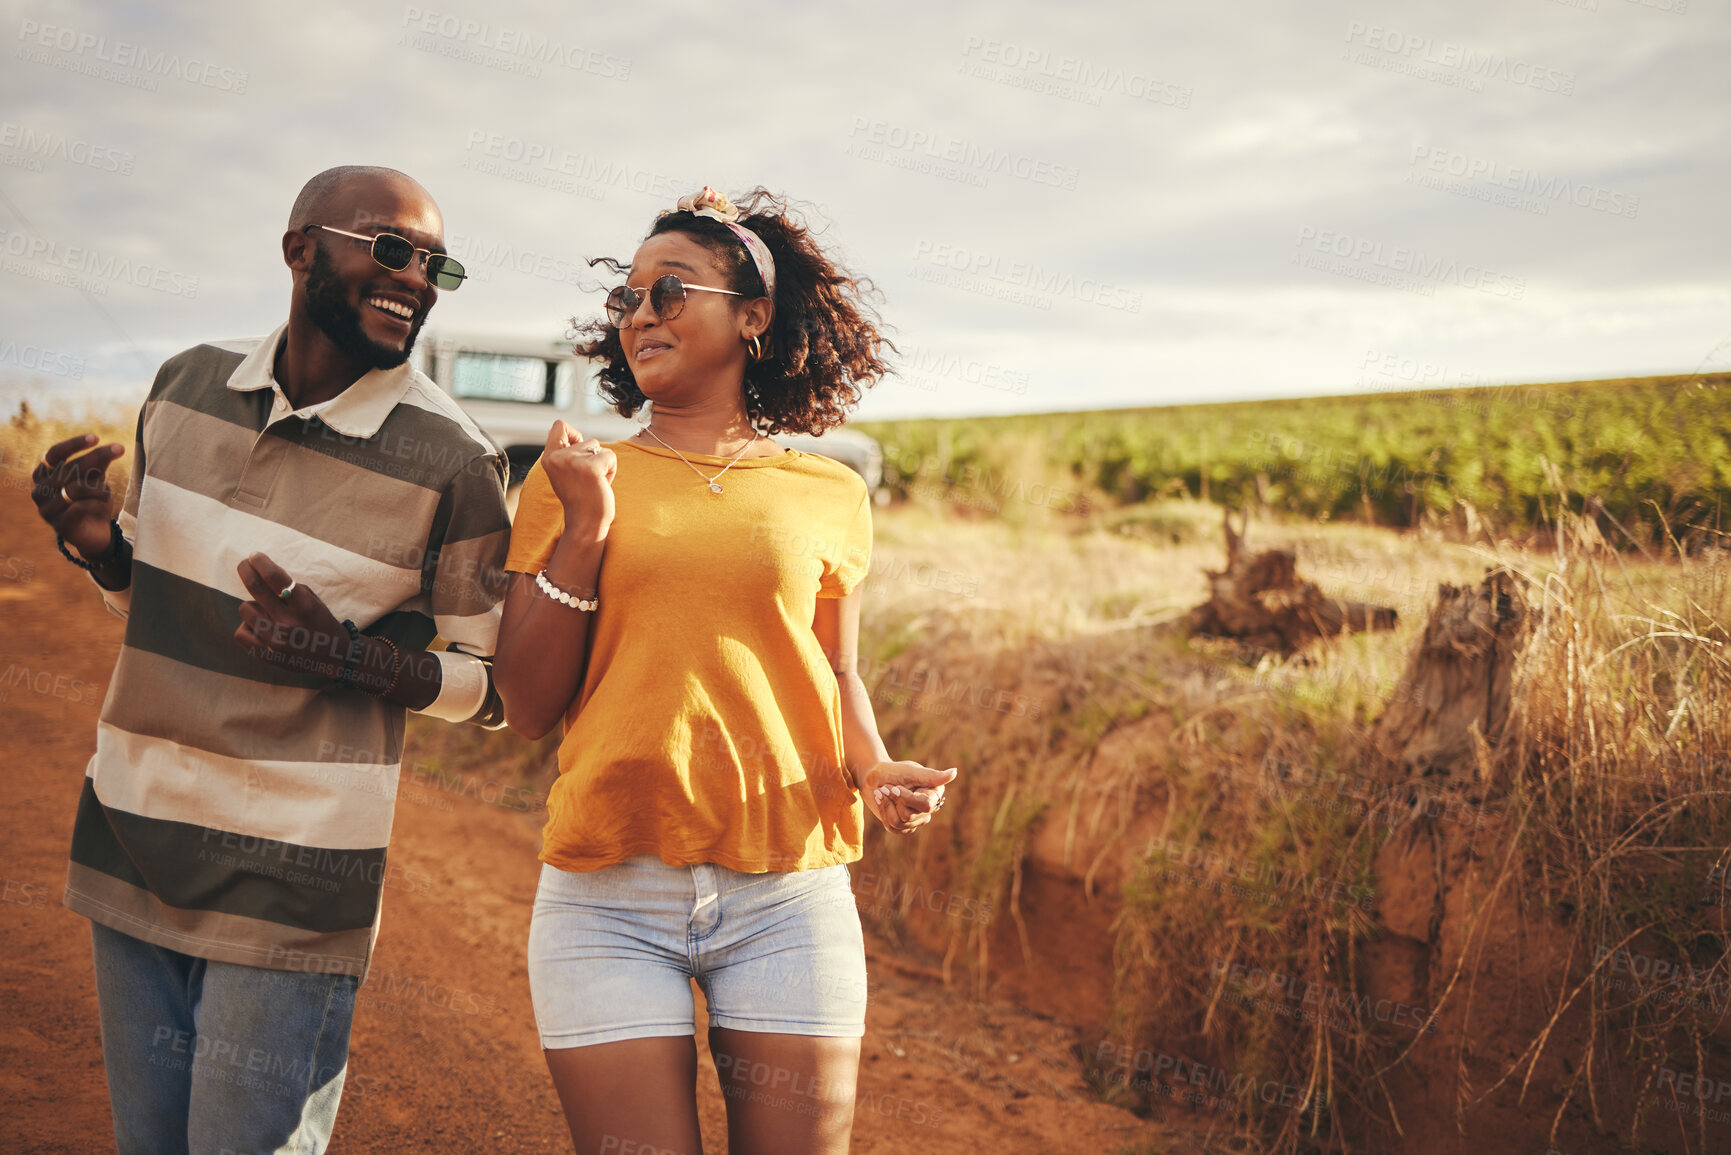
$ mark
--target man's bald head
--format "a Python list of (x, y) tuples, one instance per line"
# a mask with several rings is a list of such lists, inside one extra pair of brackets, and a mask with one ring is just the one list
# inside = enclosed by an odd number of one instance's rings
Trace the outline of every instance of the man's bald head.
[[(331, 224), (348, 229), (367, 222), (356, 219), (357, 213), (366, 214), (365, 203), (381, 194), (392, 200), (417, 196), (432, 204), (432, 198), (422, 186), (402, 172), (385, 167), (349, 165), (327, 169), (309, 180), (295, 199), (288, 224), (289, 232), (298, 231), (311, 224)], [(341, 216), (349, 219), (336, 221), (332, 216)]]
[[(345, 360), (358, 374), (372, 368), (393, 369), (408, 356), (421, 325), (439, 293), (426, 275), (427, 253), (444, 253), (443, 222), (437, 204), (423, 187), (400, 171), (374, 166), (344, 166), (323, 171), (306, 183), (293, 205), (288, 228), (282, 238), (282, 256), (295, 281), (290, 306), (290, 344), (296, 333)], [(417, 250), (402, 267), (394, 267), (378, 257), (376, 237), (385, 232), (406, 239)], [(394, 261), (403, 255), (398, 250), (387, 258)]]

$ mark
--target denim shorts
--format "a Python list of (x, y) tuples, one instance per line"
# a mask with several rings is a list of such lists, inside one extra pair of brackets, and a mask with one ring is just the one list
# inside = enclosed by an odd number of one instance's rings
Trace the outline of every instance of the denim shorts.
[(641, 855), (593, 872), (566, 872), (543, 863), (528, 940), (528, 968), (533, 1006), (544, 1049), (557, 1049), (637, 1038), (695, 1034), (695, 1006), (689, 982), (694, 978), (707, 998), (709, 1026), (755, 1032), (836, 1037), (862, 1037), (867, 994), (863, 936), (846, 865), (794, 872), (742, 873), (713, 863), (671, 867), (655, 855)]

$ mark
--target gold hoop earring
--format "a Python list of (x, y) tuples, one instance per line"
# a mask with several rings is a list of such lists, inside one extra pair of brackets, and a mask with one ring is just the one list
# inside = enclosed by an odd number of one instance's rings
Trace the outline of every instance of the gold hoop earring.
[(751, 360), (760, 363), (768, 358), (770, 351), (768, 346), (764, 343), (759, 335), (753, 335), (748, 341), (748, 354)]

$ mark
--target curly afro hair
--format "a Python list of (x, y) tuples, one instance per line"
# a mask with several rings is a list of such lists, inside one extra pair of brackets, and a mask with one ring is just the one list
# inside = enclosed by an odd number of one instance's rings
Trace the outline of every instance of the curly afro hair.
[[(739, 223), (760, 237), (773, 257), (777, 280), (772, 325), (765, 336), (769, 354), (763, 361), (747, 361), (744, 388), (747, 415), (754, 426), (767, 433), (818, 433), (840, 425), (868, 387), (890, 370), (882, 351), (896, 349), (879, 331), (877, 318), (864, 301), (876, 293), (870, 282), (836, 266), (820, 249), (807, 225), (790, 211), (787, 202), (759, 186), (739, 202)], [(736, 236), (721, 222), (682, 210), (661, 214), (645, 238), (671, 232), (684, 233), (711, 253), (724, 272), (726, 286), (749, 299), (764, 296), (764, 284), (750, 256)], [(624, 416), (634, 415), (646, 401), (629, 367), (616, 329), (605, 320), (575, 321), (577, 355), (602, 360), (599, 392)], [(629, 265), (612, 258), (593, 258), (589, 265), (605, 265), (618, 274), (628, 273)]]

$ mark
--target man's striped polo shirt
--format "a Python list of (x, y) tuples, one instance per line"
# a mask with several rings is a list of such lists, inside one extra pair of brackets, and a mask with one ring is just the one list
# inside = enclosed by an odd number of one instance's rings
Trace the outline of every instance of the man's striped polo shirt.
[(271, 968), (364, 975), (377, 930), (404, 733), (404, 708), (313, 675), (283, 670), (248, 654), (234, 638), (244, 591), (236, 567), (249, 554), (262, 551), (342, 618), (407, 648), (435, 649), (444, 685), (427, 714), (497, 728), (504, 718), (491, 678), (509, 526), (504, 499), (505, 460), (497, 446), (438, 387), (411, 366), (371, 371), (329, 402), (293, 411), (271, 371), (286, 325), (266, 338), (197, 346), (161, 366), (139, 419), (136, 451), (120, 524), (134, 551), (131, 586), (103, 597), (126, 621), (123, 646), (104, 704), (76, 820), (65, 902), (73, 911), (140, 939), (198, 957)]

